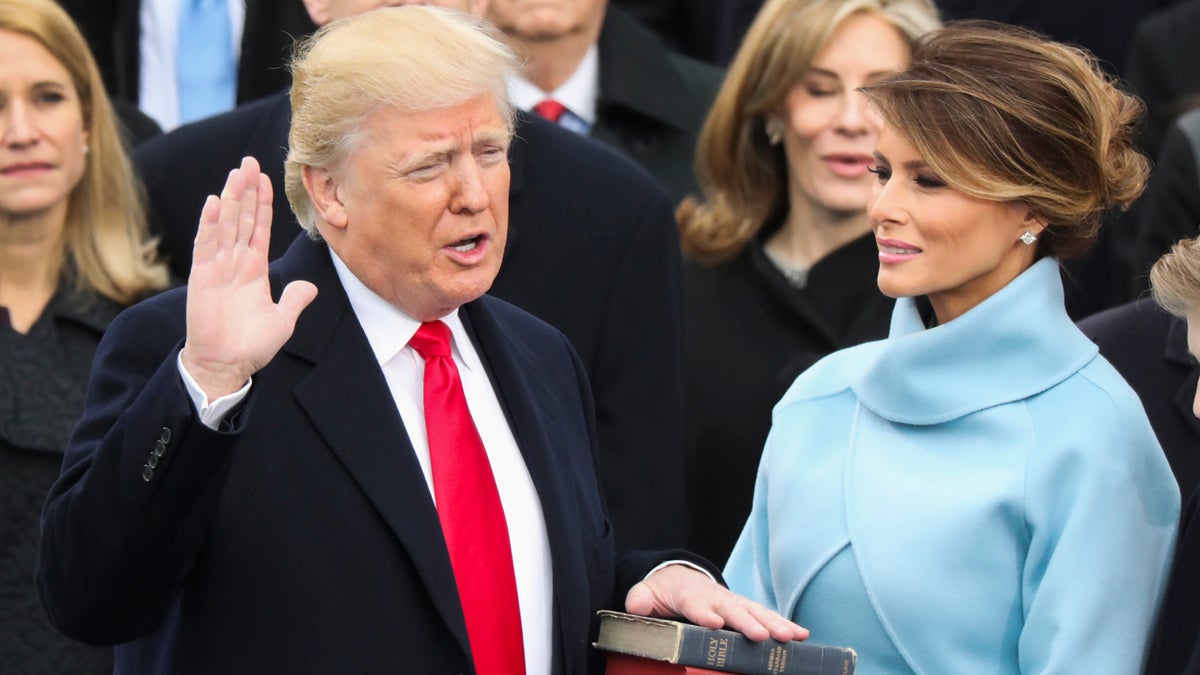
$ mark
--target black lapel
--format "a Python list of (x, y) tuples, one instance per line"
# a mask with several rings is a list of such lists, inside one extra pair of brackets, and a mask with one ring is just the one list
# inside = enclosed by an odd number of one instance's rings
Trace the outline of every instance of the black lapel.
[(574, 544), (579, 538), (575, 511), (565, 508), (570, 496), (563, 491), (568, 487), (559, 477), (566, 471), (564, 453), (574, 452), (578, 449), (554, 447), (546, 430), (555, 424), (554, 416), (541, 402), (555, 399), (555, 390), (542, 380), (537, 364), (544, 358), (508, 333), (493, 309), (497, 300), (486, 296), (461, 308), (460, 315), (488, 374), (525, 461), (541, 503), (546, 526), (554, 574), (554, 598), (556, 634), (553, 659), (558, 673), (565, 670), (564, 636), (586, 634), (586, 625), (590, 620), (589, 608), (571, 601), (582, 598), (586, 604), (587, 592), (579, 587), (578, 575), (588, 568), (579, 547)]
[(340, 283), (326, 247), (300, 237), (276, 267), (281, 286), (294, 279), (307, 279), (318, 285), (318, 297), (301, 315), (294, 334), (283, 350), (313, 364), (311, 372), (297, 383), (294, 393), (300, 406), (305, 410), (323, 438), (405, 547), (443, 620), (456, 637), (465, 653), (469, 653), (469, 644), (451, 566), (434, 505), (419, 464), (383, 376)]

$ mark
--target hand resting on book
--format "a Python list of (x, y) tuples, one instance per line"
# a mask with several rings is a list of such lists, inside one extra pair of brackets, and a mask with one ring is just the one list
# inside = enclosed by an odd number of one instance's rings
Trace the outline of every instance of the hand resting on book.
[(810, 631), (760, 604), (734, 593), (699, 571), (683, 565), (669, 565), (656, 571), (643, 581), (633, 586), (626, 597), (626, 611), (633, 614), (665, 618), (682, 617), (695, 624), (711, 628), (725, 628), (738, 631), (755, 641), (761, 641), (770, 637), (780, 641), (805, 640)]

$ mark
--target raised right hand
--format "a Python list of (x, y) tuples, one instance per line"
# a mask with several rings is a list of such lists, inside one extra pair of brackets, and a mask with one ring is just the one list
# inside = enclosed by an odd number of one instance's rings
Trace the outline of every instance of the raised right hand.
[(285, 288), (278, 304), (271, 297), (268, 273), (268, 247), (272, 216), (272, 185), (254, 158), (245, 157), (240, 168), (231, 171), (220, 197), (208, 196), (198, 227), (187, 291), (186, 342), (181, 357), (183, 366), (205, 393), (210, 401), (239, 390), (253, 374), (267, 364), (292, 334), (299, 314), (315, 297), (318, 289), (308, 281), (294, 281)]

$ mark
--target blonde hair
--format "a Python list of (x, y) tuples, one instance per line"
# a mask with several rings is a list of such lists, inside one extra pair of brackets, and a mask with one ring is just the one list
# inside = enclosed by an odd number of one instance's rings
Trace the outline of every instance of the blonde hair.
[(928, 0), (768, 0), (756, 17), (734, 59), (698, 139), (695, 168), (705, 201), (686, 198), (677, 211), (684, 252), (701, 261), (715, 263), (735, 256), (769, 219), (787, 211), (788, 166), (781, 146), (772, 146), (765, 132), (765, 120), (781, 108), (788, 93), (808, 72), (817, 54), (840, 24), (855, 14), (869, 13), (894, 26), (910, 44), (940, 24), (935, 6)]
[(506, 76), (517, 71), (518, 59), (503, 42), (498, 31), (476, 17), (454, 10), (424, 6), (406, 6), (383, 9), (329, 23), (299, 45), (292, 64), (293, 82), (291, 93), (292, 116), (285, 173), (286, 195), (301, 225), (313, 238), (317, 237), (314, 208), (302, 182), (303, 166), (332, 169), (338, 166), (361, 140), (360, 132), (363, 122), (379, 109), (390, 106), (409, 113), (454, 106), (486, 94), (494, 95), (510, 134), (513, 127), (514, 113), (507, 94)]
[(1200, 238), (1191, 238), (1179, 241), (1153, 265), (1150, 271), (1150, 280), (1152, 296), (1159, 305), (1172, 314), (1181, 317), (1194, 310), (1200, 308)]
[(1026, 29), (989, 22), (966, 22), (949, 25), (916, 45), (910, 66), (904, 72), (863, 88), (873, 106), (897, 134), (907, 140), (942, 179), (965, 194), (986, 200), (1022, 204), (1048, 224), (1039, 237), (1037, 255), (1062, 259), (1080, 256), (1094, 244), (1105, 210), (1126, 207), (1142, 193), (1150, 167), (1135, 145), (1135, 131), (1144, 109), (1140, 100), (1122, 92), (1086, 50), (1052, 41)]
[(69, 73), (80, 103), (84, 125), (89, 139), (83, 174), (69, 194), (65, 228), (66, 254), (74, 269), (75, 282), (80, 290), (90, 289), (120, 304), (129, 304), (153, 291), (164, 289), (169, 281), (166, 266), (157, 260), (155, 240), (149, 238), (141, 188), (122, 144), (113, 110), (94, 60), (81, 33), (67, 14), (52, 0), (4, 0), (0, 5), (0, 29), (28, 37), (40, 43)]

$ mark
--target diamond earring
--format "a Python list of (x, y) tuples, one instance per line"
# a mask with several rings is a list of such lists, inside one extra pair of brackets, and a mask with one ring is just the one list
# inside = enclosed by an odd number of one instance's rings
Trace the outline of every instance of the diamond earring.
[(764, 128), (767, 137), (771, 145), (778, 145), (782, 142), (784, 133), (783, 123), (779, 118), (771, 117), (766, 120)]
[(1019, 238), (1025, 245), (1030, 246), (1037, 240), (1037, 236), (1027, 229)]

